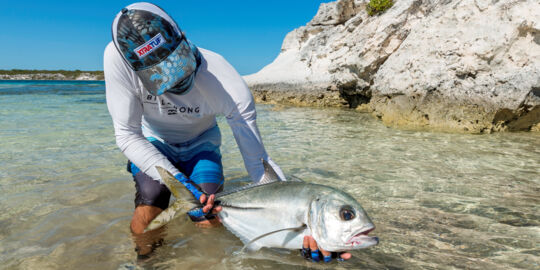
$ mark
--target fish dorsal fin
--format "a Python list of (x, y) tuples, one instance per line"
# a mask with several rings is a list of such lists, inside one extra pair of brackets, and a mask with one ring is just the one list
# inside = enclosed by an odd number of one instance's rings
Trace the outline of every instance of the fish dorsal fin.
[(278, 175), (272, 167), (266, 160), (262, 159), (260, 160), (262, 161), (264, 168), (264, 174), (262, 178), (259, 182), (260, 184), (264, 184), (268, 183), (275, 182), (283, 181)]
[(263, 234), (254, 238), (244, 245), (240, 252), (242, 252), (250, 245), (258, 240), (263, 238), (269, 235), (283, 231), (289, 230), (297, 232), (299, 232), (307, 227), (306, 224), (302, 224), (302, 225), (298, 227), (286, 228), (273, 231)]

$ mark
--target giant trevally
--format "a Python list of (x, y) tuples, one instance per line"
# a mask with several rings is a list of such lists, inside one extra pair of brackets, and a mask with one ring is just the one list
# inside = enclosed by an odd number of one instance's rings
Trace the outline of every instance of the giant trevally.
[[(222, 206), (222, 210), (218, 215), (223, 225), (236, 236), (251, 250), (257, 250), (263, 247), (298, 249), (302, 247), (304, 235), (311, 235), (317, 242), (320, 248), (329, 251), (342, 251), (365, 248), (378, 244), (378, 237), (367, 236), (375, 227), (371, 220), (360, 204), (350, 195), (338, 189), (323, 185), (308, 183), (298, 179), (294, 179), (290, 181), (282, 181), (268, 163), (263, 160), (265, 171), (263, 178), (260, 182), (216, 194), (216, 202)], [(160, 167), (156, 167), (166, 185), (177, 199), (175, 203), (165, 210), (152, 221), (146, 229), (148, 231), (162, 226), (180, 213), (184, 213), (201, 205), (169, 172)]]

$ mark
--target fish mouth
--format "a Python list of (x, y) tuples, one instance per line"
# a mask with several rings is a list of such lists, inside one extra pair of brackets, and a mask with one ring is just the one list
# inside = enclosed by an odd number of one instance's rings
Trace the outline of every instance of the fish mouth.
[(366, 229), (364, 229), (357, 233), (352, 236), (347, 243), (348, 244), (352, 246), (354, 248), (364, 248), (379, 244), (379, 240), (378, 237), (374, 236), (372, 236), (374, 237), (367, 235), (375, 229), (374, 225), (373, 227)]

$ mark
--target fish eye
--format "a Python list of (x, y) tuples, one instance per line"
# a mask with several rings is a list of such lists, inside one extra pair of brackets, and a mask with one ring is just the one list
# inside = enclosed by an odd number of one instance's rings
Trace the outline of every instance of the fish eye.
[(355, 212), (352, 208), (351, 206), (343, 206), (340, 211), (340, 215), (341, 219), (346, 221), (351, 220), (355, 218)]

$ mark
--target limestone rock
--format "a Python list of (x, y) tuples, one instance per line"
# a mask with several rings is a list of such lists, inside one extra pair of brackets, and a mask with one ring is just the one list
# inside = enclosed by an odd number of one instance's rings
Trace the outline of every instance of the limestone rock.
[(340, 0), (321, 5), (317, 14), (307, 25), (294, 30), (285, 37), (280, 55), (273, 62), (256, 73), (245, 77), (257, 97), (261, 91), (270, 92), (279, 99), (279, 94), (291, 96), (305, 96), (302, 105), (338, 106), (344, 102), (353, 108), (363, 104), (387, 124), (407, 127), (469, 132), (487, 132), (503, 130), (524, 130), (537, 129), (540, 119), (540, 2), (532, 0), (395, 0), (394, 6), (379, 16), (368, 16), (365, 10), (366, 1)]

